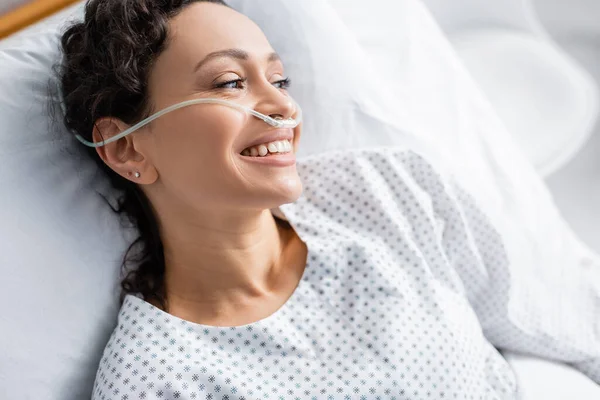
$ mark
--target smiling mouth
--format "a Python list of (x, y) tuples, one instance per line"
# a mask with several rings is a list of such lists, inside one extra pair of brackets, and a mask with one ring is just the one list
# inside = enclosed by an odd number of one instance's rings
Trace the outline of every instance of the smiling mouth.
[(285, 154), (293, 152), (293, 144), (288, 140), (281, 140), (250, 147), (241, 152), (241, 156), (254, 157), (266, 157), (279, 154)]

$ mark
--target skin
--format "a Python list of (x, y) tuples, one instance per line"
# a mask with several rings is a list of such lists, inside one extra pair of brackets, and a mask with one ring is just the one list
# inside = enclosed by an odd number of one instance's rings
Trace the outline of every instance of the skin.
[[(302, 192), (302, 185), (295, 166), (278, 167), (249, 162), (238, 154), (255, 139), (273, 128), (256, 118), (222, 105), (205, 104), (183, 108), (165, 115), (125, 138), (97, 149), (100, 156), (114, 171), (140, 185), (148, 197), (158, 217), (166, 264), (166, 290), (170, 314), (198, 323), (219, 326), (230, 326), (251, 323), (271, 315), (285, 303), (298, 285), (306, 264), (307, 248), (292, 228), (276, 221), (269, 209), (297, 200)], [(267, 60), (274, 51), (260, 28), (245, 16), (227, 7), (209, 3), (197, 3), (187, 7), (171, 20), (167, 47), (154, 64), (149, 79), (150, 97), (153, 112), (182, 101), (204, 97), (215, 97), (237, 102), (270, 116), (294, 117), (296, 110), (286, 90), (278, 82), (286, 78), (281, 60)], [(97, 121), (93, 139), (98, 143), (126, 129), (130, 126), (114, 118), (103, 118)], [(196, 71), (197, 64), (212, 52), (236, 48), (249, 54), (248, 60), (225, 57), (210, 59)], [(229, 84), (227, 88), (215, 88), (216, 84), (247, 77), (247, 82)], [(294, 153), (302, 131), (299, 125), (294, 131)]]

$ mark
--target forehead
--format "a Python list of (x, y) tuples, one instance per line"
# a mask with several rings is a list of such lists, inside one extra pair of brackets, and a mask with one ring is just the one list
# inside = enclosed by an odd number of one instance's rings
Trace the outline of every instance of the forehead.
[(246, 16), (228, 7), (213, 3), (199, 2), (187, 7), (179, 14), (170, 21), (169, 41), (165, 56), (174, 58), (180, 66), (192, 66), (211, 52), (234, 48), (243, 50), (249, 53), (251, 57), (257, 57), (261, 59), (273, 50), (261, 29)]

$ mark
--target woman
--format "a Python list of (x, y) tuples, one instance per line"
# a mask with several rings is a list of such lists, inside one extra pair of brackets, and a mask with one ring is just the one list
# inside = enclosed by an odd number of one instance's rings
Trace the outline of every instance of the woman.
[[(519, 326), (507, 317), (510, 274), (502, 240), (470, 197), (414, 151), (402, 149), (330, 151), (295, 162), (302, 127), (278, 130), (235, 109), (214, 103), (178, 108), (123, 138), (87, 150), (123, 193), (118, 210), (135, 222), (141, 236), (130, 249), (123, 265), (135, 264), (122, 281), (123, 300), (119, 321), (105, 349), (95, 381), (93, 399), (432, 399), (451, 398), (512, 399), (520, 397), (516, 377), (494, 345), (567, 360), (600, 382), (600, 374), (584, 336), (561, 341), (560, 326), (539, 332)], [(89, 0), (84, 22), (73, 25), (62, 37), (65, 60), (61, 80), (68, 127), (87, 141), (101, 144), (158, 111), (187, 100), (206, 98), (224, 99), (279, 119), (297, 118), (298, 110), (287, 92), (288, 82), (282, 64), (258, 26), (220, 1), (166, 0)]]

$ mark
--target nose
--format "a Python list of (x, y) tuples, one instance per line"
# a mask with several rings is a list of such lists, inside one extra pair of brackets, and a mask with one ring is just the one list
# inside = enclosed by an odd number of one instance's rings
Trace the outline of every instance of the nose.
[(275, 119), (287, 119), (295, 117), (296, 109), (295, 103), (289, 95), (281, 90), (275, 87), (271, 83), (267, 83), (268, 87), (262, 90), (259, 96), (259, 100), (255, 107), (255, 110), (261, 113), (269, 116)]

